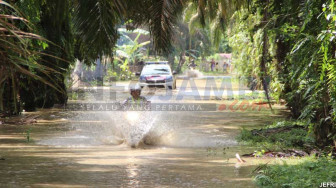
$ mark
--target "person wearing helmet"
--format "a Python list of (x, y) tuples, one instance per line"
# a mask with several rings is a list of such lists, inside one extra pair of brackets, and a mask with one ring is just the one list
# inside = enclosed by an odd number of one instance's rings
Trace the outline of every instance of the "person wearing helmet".
[(125, 116), (127, 121), (126, 125), (130, 126), (132, 128), (127, 128), (127, 132), (121, 134), (124, 134), (125, 142), (130, 146), (133, 148), (139, 147), (138, 146), (141, 142), (142, 144), (142, 139), (138, 141), (139, 135), (139, 130), (140, 132), (144, 132), (144, 128), (145, 127), (141, 126), (142, 122), (143, 121), (141, 117), (146, 117), (144, 112), (139, 113), (135, 111), (150, 111), (150, 103), (145, 97), (141, 96), (141, 89), (140, 85), (136, 84), (136, 85), (130, 87), (130, 93), (131, 97), (127, 98), (123, 103), (122, 105), (122, 109), (126, 112)]
[(142, 89), (139, 84), (137, 84), (135, 85), (130, 87), (130, 93), (131, 97), (127, 98), (123, 103), (123, 106), (126, 106), (131, 104), (146, 105), (148, 104), (148, 102), (146, 98), (142, 96), (141, 95), (141, 89)]

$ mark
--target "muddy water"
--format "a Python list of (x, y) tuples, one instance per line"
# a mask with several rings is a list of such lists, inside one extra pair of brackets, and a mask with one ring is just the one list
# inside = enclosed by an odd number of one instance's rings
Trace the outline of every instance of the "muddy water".
[[(65, 112), (61, 110), (53, 109), (24, 114), (23, 116), (38, 114), (38, 123), (33, 125), (0, 125), (0, 156), (6, 160), (0, 160), (0, 187), (254, 187), (251, 177), (252, 172), (258, 164), (267, 162), (254, 159), (246, 159), (247, 163), (239, 164), (235, 158), (236, 153), (249, 153), (256, 149), (237, 145), (235, 137), (243, 126), (248, 128), (261, 126), (282, 118), (280, 113), (273, 114), (267, 110), (257, 111), (234, 111), (226, 110), (222, 111), (184, 112), (157, 112), (150, 117), (153, 121), (148, 133), (149, 137), (148, 141), (149, 145), (142, 145), (134, 150), (124, 143), (120, 135), (122, 119), (120, 114), (113, 112)], [(31, 140), (27, 142), (28, 134)], [(227, 105), (233, 102), (226, 101)]]
[[(187, 113), (178, 113), (161, 116), (162, 120), (168, 124), (174, 124), (174, 126), (151, 145), (147, 145), (136, 149), (132, 149), (126, 145), (113, 142), (106, 136), (100, 136), (108, 132), (110, 121), (102, 115), (92, 114), (86, 111), (84, 116), (79, 112), (73, 113), (58, 111), (51, 111), (37, 112), (41, 115), (37, 124), (28, 126), (0, 125), (0, 155), (6, 160), (0, 160), (0, 187), (134, 187), (254, 187), (250, 174), (259, 162), (251, 158), (245, 164), (238, 164), (234, 157), (236, 153), (247, 153), (253, 151), (253, 148), (241, 147), (234, 141), (234, 137), (242, 126), (254, 126), (271, 121), (279, 115), (270, 116), (269, 112), (207, 112)], [(26, 141), (27, 130), (30, 130), (31, 143)]]
[(0, 172), (1, 178), (0, 182), (2, 186), (7, 187), (16, 186), (21, 187), (25, 186), (40, 187), (64, 187), (71, 186), (84, 187), (88, 186), (97, 187), (177, 187), (253, 187), (251, 182), (250, 175), (253, 166), (246, 165), (235, 167), (235, 161), (232, 159), (227, 159), (219, 154), (216, 156), (210, 156), (202, 149), (150, 148), (131, 150), (127, 147), (121, 146), (114, 147), (108, 146), (104, 146), (81, 148), (57, 148), (29, 146), (18, 146), (10, 149), (2, 148), (2, 151), (7, 160), (0, 162), (1, 171)]

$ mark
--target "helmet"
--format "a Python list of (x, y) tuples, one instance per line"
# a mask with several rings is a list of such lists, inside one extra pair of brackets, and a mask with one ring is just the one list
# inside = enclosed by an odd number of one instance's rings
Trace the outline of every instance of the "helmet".
[(142, 88), (141, 87), (139, 84), (135, 84), (135, 85), (130, 86), (130, 91), (141, 91)]

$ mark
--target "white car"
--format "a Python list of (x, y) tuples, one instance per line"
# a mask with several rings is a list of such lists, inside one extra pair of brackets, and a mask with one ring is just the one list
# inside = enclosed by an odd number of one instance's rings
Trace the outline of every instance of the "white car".
[(136, 74), (140, 76), (139, 81), (140, 86), (143, 87), (147, 86), (150, 87), (159, 87), (159, 86), (171, 89), (176, 89), (176, 80), (174, 75), (176, 74), (174, 70), (172, 73), (170, 66), (168, 64), (156, 63), (158, 64), (152, 63), (154, 64), (146, 64), (143, 68), (141, 73)]

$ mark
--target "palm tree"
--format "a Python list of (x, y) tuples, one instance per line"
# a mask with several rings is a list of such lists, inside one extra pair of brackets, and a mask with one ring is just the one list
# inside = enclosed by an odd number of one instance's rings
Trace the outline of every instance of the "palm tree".
[(202, 0), (198, 0), (198, 4), (190, 2), (186, 9), (185, 18), (186, 21), (189, 22), (189, 27), (191, 31), (199, 29), (201, 27), (209, 27), (211, 34), (212, 41), (215, 46), (218, 46), (221, 38), (224, 36), (227, 26), (235, 12), (241, 10), (241, 8), (247, 7), (249, 4), (249, 0), (235, 0), (237, 1), (229, 0), (216, 0), (212, 1)]
[[(104, 54), (112, 54), (118, 37), (117, 27), (122, 24), (126, 24), (128, 28), (132, 28), (140, 26), (147, 26), (152, 36), (155, 49), (160, 53), (166, 53), (172, 51), (172, 41), (177, 23), (178, 18), (182, 15), (183, 9), (190, 2), (198, 4), (197, 8), (201, 23), (203, 24), (207, 14), (213, 20), (217, 18), (222, 21), (228, 18), (230, 14), (228, 7), (237, 6), (229, 0), (213, 1), (200, 0), (196, 1), (170, 0), (145, 0), (136, 2), (129, 0), (90, 0), (80, 1), (78, 0), (73, 2), (65, 0), (48, 2), (33, 1), (40, 9), (39, 17), (34, 24), (39, 24), (40, 32), (50, 43), (44, 47), (44, 52), (33, 56), (26, 51), (30, 48), (28, 40), (41, 40), (38, 36), (31, 33), (23, 33), (17, 28), (10, 28), (22, 33), (12, 33), (13, 37), (7, 37), (9, 31), (5, 31), (6, 38), (1, 39), (7, 43), (19, 44), (21, 52), (18, 49), (14, 51), (4, 46), (3, 48), (7, 50), (7, 54), (2, 54), (1, 59), (8, 59), (2, 62), (15, 61), (11, 58), (29, 59), (35, 63), (36, 78), (43, 80), (47, 83), (56, 82), (56, 83), (43, 86), (37, 84), (33, 87), (29, 87), (25, 94), (29, 95), (38, 94), (41, 100), (37, 100), (37, 105), (41, 107), (51, 107), (55, 103), (66, 103), (66, 94), (56, 95), (57, 91), (50, 85), (55, 85), (59, 86), (58, 90), (65, 90), (64, 79), (64, 75), (69, 67), (69, 62), (73, 62), (74, 57), (93, 61)], [(2, 27), (9, 30), (10, 20), (14, 20), (14, 18), (2, 16)], [(32, 65), (23, 65), (16, 68), (30, 75), (33, 71), (28, 67)], [(16, 98), (16, 86), (14, 77), (11, 82), (14, 88), (12, 98)], [(27, 85), (32, 81), (25, 79), (23, 85)], [(47, 69), (49, 71), (54, 70), (58, 72), (45, 74)], [(9, 7), (7, 3), (1, 1), (2, 5)], [(17, 19), (21, 22), (29, 22), (22, 19)], [(8, 55), (10, 50), (13, 54), (9, 57)], [(8, 80), (8, 76), (0, 80)], [(40, 66), (42, 61), (45, 67)], [(25, 70), (22, 66), (28, 66)], [(23, 3), (18, 0), (17, 4)], [(6, 15), (4, 11), (0, 14)], [(47, 54), (52, 54), (54, 58)], [(215, 13), (219, 11), (221, 14)], [(18, 111), (17, 107), (14, 108)]]
[[(75, 27), (78, 35), (85, 47), (85, 52), (95, 51), (95, 55), (100, 54), (111, 54), (113, 51), (115, 43), (118, 39), (117, 26), (121, 24), (127, 24), (128, 28), (132, 28), (144, 25), (148, 26), (150, 33), (152, 34), (154, 45), (157, 51), (162, 52), (166, 52), (171, 50), (171, 39), (174, 33), (174, 27), (179, 15), (181, 14), (185, 3), (181, 0), (147, 0), (134, 2), (130, 0), (89, 0), (85, 1), (75, 1), (75, 11), (74, 15), (75, 19)], [(131, 22), (124, 22), (128, 20)]]
[[(55, 102), (66, 103), (66, 94), (58, 95), (57, 92), (65, 89), (64, 80), (64, 75), (69, 67), (69, 62), (73, 62), (73, 57), (92, 60), (96, 59), (104, 54), (112, 54), (118, 35), (116, 29), (118, 25), (125, 23), (125, 20), (133, 20), (127, 25), (132, 26), (148, 25), (149, 29), (153, 36), (155, 47), (160, 51), (168, 51), (172, 48), (170, 39), (173, 34), (173, 27), (178, 14), (182, 10), (183, 4), (182, 0), (164, 0), (156, 1), (152, 0), (140, 1), (138, 3), (128, 0), (91, 0), (70, 2), (65, 0), (48, 2), (48, 3), (38, 0), (29, 2), (34, 4), (33, 9), (40, 10), (38, 14), (30, 15), (30, 13), (35, 11), (29, 10), (25, 3), (30, 3), (18, 1), (14, 2), (19, 6), (31, 16), (40, 32), (47, 40), (26, 30), (33, 30), (27, 26), (31, 24), (21, 16), (16, 16), (20, 14), (13, 6), (1, 0), (1, 22), (0, 29), (1, 34), (0, 55), (2, 72), (6, 71), (6, 74), (1, 74), (0, 85), (1, 98), (0, 106), (0, 110), (4, 111), (4, 105), (14, 113), (20, 112), (17, 102), (18, 95), (22, 90), (22, 95), (21, 100), (26, 104), (30, 101), (37, 101), (31, 105), (33, 110), (35, 105), (42, 107), (51, 107)], [(37, 50), (33, 50), (33, 40), (43, 41), (45, 42), (38, 42)], [(20, 74), (28, 75), (20, 80), (17, 79)], [(13, 99), (14, 105), (4, 103), (10, 101), (6, 99)], [(45, 83), (41, 85), (36, 83), (35, 80), (39, 80)], [(24, 30), (17, 25), (25, 23)], [(71, 22), (73, 17), (74, 25)], [(23, 84), (23, 88), (18, 86)]]
[[(46, 40), (40, 36), (33, 33), (29, 21), (25, 19), (15, 7), (3, 1), (0, 1), (0, 55), (0, 112), (10, 115), (19, 113), (20, 109), (18, 96), (20, 91), (20, 79), (25, 78), (32, 80), (37, 80), (48, 86), (53, 88), (58, 91), (61, 92), (60, 88), (52, 82), (48, 81), (41, 76), (36, 74), (34, 70), (39, 70), (41, 74), (48, 76), (48, 74), (53, 73), (58, 74), (55, 70), (37, 62), (38, 58), (42, 55), (42, 53), (34, 48), (33, 41), (38, 41), (42, 43), (46, 43)], [(27, 28), (27, 32), (19, 28), (20, 24), (22, 24)], [(47, 56), (51, 55), (43, 54)]]

